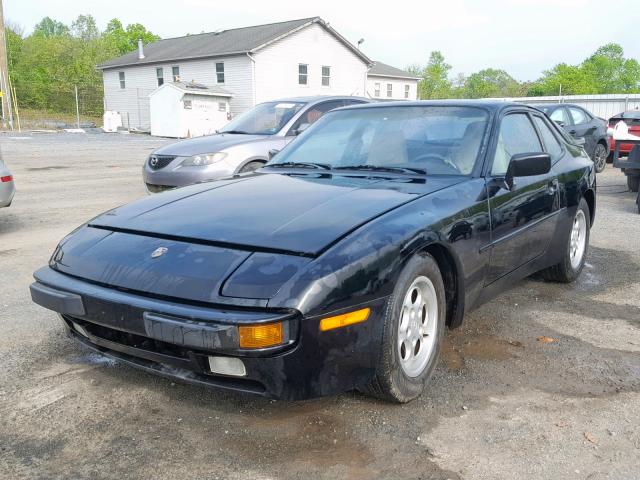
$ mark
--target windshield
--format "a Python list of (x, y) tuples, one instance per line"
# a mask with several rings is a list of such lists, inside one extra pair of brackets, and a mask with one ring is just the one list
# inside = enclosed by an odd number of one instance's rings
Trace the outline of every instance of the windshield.
[(272, 135), (278, 132), (305, 104), (300, 102), (266, 102), (258, 105), (252, 109), (240, 115), (222, 128), (219, 133), (240, 133), (260, 135)]
[(390, 169), (414, 172), (425, 171), (429, 174), (462, 175), (470, 174), (475, 164), (485, 132), (489, 115), (484, 109), (473, 107), (441, 106), (392, 106), (386, 107), (341, 110), (328, 113), (270, 162), (269, 167), (281, 164), (313, 164), (326, 166), (333, 169)]

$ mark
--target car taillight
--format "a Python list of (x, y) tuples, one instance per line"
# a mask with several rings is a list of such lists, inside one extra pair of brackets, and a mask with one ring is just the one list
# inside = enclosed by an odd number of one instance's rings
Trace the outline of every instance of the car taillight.
[(5, 183), (13, 181), (13, 177), (10, 175), (8, 176), (6, 176), (0, 177), (0, 182)]

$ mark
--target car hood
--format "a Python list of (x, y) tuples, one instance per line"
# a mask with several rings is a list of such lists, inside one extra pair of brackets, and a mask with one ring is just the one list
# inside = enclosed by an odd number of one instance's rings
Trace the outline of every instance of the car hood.
[(390, 210), (421, 196), (461, 181), (461, 178), (449, 177), (416, 180), (405, 177), (390, 179), (338, 176), (329, 174), (301, 175), (259, 173), (195, 185), (148, 197), (142, 200), (112, 210), (91, 221), (89, 226), (117, 231), (243, 248), (249, 250), (316, 255), (352, 230)]
[(208, 135), (180, 141), (160, 148), (153, 152), (156, 154), (163, 155), (188, 156), (206, 153), (213, 153), (218, 152), (236, 145), (250, 143), (264, 140), (271, 137), (266, 135), (230, 134), (216, 134), (214, 135)]

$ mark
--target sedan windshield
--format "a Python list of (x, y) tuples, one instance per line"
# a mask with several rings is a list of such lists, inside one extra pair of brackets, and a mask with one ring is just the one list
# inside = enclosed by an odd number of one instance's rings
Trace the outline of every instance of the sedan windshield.
[(272, 135), (281, 130), (284, 125), (288, 123), (291, 118), (306, 104), (299, 102), (266, 102), (258, 105), (252, 109), (242, 114), (230, 122), (221, 129), (219, 133), (235, 133), (261, 135)]
[(488, 114), (484, 109), (473, 107), (443, 106), (391, 106), (333, 111), (327, 114), (273, 159), (268, 166), (308, 164), (322, 165), (332, 169), (389, 172), (413, 174), (469, 175), (475, 165), (488, 121)]

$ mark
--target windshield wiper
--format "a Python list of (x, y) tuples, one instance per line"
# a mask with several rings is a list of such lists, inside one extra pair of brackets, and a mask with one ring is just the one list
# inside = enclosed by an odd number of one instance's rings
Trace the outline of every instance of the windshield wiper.
[(378, 166), (368, 165), (364, 165), (342, 166), (334, 167), (335, 170), (358, 170), (365, 171), (398, 173), (417, 174), (426, 175), (427, 173), (426, 169), (406, 167)]
[(225, 134), (225, 133), (232, 134), (249, 134), (248, 132), (239, 130), (228, 130), (226, 131), (221, 131), (218, 133)]
[(331, 169), (330, 165), (321, 163), (305, 162), (284, 162), (278, 163), (268, 164), (267, 167), (292, 167), (313, 168), (327, 170)]

